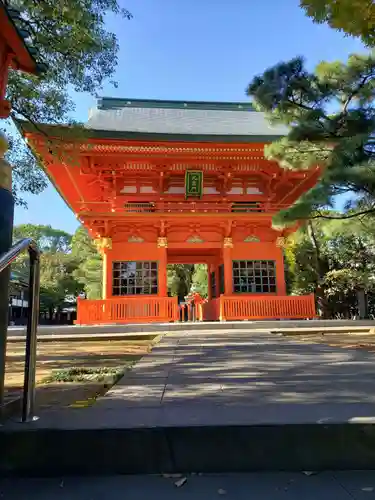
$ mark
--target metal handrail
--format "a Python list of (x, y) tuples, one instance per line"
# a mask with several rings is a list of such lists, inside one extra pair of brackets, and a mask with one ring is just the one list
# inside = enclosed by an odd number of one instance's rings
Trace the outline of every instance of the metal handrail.
[(9, 251), (0, 256), (0, 273), (6, 269), (23, 251), (27, 250), (29, 254), (29, 282), (28, 315), (26, 341), (25, 366), (22, 404), (21, 421), (26, 422), (38, 418), (34, 416), (35, 396), (36, 355), (37, 341), (37, 332), (39, 316), (39, 301), (40, 279), (40, 251), (35, 241), (31, 238), (26, 238), (21, 240), (11, 247)]

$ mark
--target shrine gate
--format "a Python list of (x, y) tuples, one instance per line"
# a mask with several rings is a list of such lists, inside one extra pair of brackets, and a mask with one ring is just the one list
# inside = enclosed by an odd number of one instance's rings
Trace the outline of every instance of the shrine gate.
[(203, 307), (203, 318), (209, 320), (275, 319), (310, 318), (315, 316), (314, 296), (288, 296), (286, 292), (282, 244), (286, 233), (272, 227), (272, 216), (281, 209), (288, 207), (317, 182), (319, 167), (299, 172), (282, 169), (276, 162), (264, 159), (264, 146), (287, 133), (283, 126), (271, 127), (261, 112), (255, 111), (249, 103), (183, 102), (103, 98), (90, 113), (85, 132), (75, 132), (70, 127), (39, 125), (37, 131), (25, 122), (19, 123), (31, 147), (41, 158), (47, 175), (66, 202), (96, 241), (103, 257), (103, 291), (101, 300), (78, 299), (77, 324), (90, 324), (175, 321), (178, 317), (177, 297), (168, 297), (167, 280), (167, 263), (203, 263), (208, 266), (209, 296)]

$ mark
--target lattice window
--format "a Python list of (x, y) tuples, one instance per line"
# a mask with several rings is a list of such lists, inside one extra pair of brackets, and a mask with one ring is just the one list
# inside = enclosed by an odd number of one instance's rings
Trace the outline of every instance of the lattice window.
[(113, 277), (113, 296), (126, 295), (144, 295), (157, 294), (158, 290), (158, 271), (157, 262), (153, 261), (139, 261), (135, 262), (127, 261), (115, 261), (112, 269)]
[(274, 261), (233, 261), (233, 291), (236, 293), (276, 293), (276, 267)]

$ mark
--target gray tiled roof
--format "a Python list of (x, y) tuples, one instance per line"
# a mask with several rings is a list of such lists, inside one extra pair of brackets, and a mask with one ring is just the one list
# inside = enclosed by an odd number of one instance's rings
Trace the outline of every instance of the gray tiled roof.
[(286, 127), (280, 125), (272, 127), (265, 118), (263, 113), (254, 111), (249, 103), (209, 103), (170, 101), (113, 100), (102, 99), (98, 107), (90, 110), (89, 120), (86, 125), (90, 129), (111, 131), (165, 134), (240, 136), (279, 136), (286, 135), (287, 131)]

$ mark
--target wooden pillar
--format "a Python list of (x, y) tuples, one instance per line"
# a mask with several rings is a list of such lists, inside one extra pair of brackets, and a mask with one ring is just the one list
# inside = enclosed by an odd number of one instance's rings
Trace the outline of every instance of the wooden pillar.
[(284, 259), (283, 249), (285, 242), (285, 238), (279, 237), (276, 241), (277, 250), (276, 267), (276, 285), (277, 295), (285, 296), (286, 294), (285, 270)]
[(208, 275), (207, 275), (208, 293), (208, 300), (212, 300), (212, 284), (211, 273), (213, 270), (213, 266), (210, 264), (207, 265), (207, 269)]
[(216, 297), (220, 297), (221, 293), (220, 292), (220, 280), (219, 267), (219, 263), (216, 262), (214, 266), (215, 277), (216, 291)]
[(108, 255), (106, 251), (104, 250), (102, 254), (102, 298), (103, 300), (107, 299), (107, 286), (108, 278), (107, 274), (108, 270)]
[(159, 237), (157, 241), (158, 253), (158, 297), (167, 297), (168, 293), (167, 280), (167, 251), (168, 243), (166, 237)]
[(233, 242), (231, 237), (224, 238), (223, 251), (224, 276), (225, 291), (225, 295), (233, 295), (233, 285), (232, 254)]
[(104, 300), (108, 298), (112, 295), (111, 291), (112, 287), (112, 271), (111, 260), (108, 254), (112, 247), (112, 238), (101, 238), (94, 241), (102, 257), (102, 299)]

